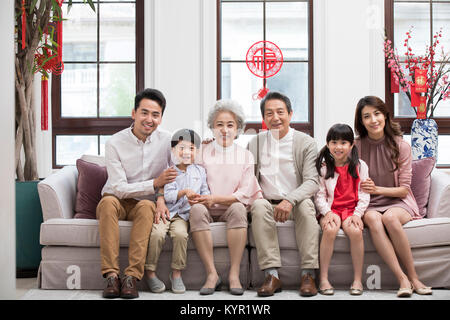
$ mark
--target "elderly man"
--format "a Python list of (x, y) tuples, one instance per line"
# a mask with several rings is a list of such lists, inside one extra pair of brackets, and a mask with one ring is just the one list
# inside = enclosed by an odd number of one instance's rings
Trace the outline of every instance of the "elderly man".
[(271, 296), (276, 292), (281, 291), (282, 284), (279, 278), (278, 270), (281, 266), (281, 261), (276, 222), (284, 222), (289, 219), (295, 221), (295, 228), (296, 240), (301, 259), (301, 277), (300, 296), (313, 296), (317, 294), (317, 289), (315, 283), (315, 269), (318, 269), (319, 227), (316, 218), (316, 212), (312, 197), (319, 190), (318, 175), (315, 165), (317, 154), (317, 147), (315, 141), (310, 136), (289, 127), (293, 112), (289, 98), (279, 92), (270, 92), (261, 102), (260, 107), (263, 118), (269, 130), (260, 133), (250, 141), (248, 148), (253, 154), (256, 160), (255, 172), (263, 192), (264, 198), (255, 201), (251, 207), (252, 229), (256, 245), (259, 268), (265, 272), (265, 280), (258, 292), (258, 296)]

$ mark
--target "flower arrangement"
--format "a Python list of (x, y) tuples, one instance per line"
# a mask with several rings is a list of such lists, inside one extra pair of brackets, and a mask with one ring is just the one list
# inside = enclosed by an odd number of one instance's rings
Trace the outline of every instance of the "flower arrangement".
[(388, 39), (386, 35), (384, 41), (384, 51), (388, 67), (391, 71), (391, 92), (399, 92), (400, 89), (405, 92), (410, 101), (412, 107), (417, 107), (416, 114), (418, 119), (433, 118), (435, 110), (440, 101), (446, 100), (450, 98), (450, 83), (449, 78), (450, 70), (447, 63), (450, 63), (450, 52), (444, 53), (444, 49), (441, 45), (441, 57), (440, 64), (437, 68), (435, 60), (437, 47), (442, 36), (442, 29), (436, 32), (433, 37), (433, 43), (426, 47), (426, 52), (424, 56), (415, 56), (410, 45), (413, 26), (406, 33), (406, 37), (404, 41), (405, 52), (404, 67), (402, 65), (397, 50), (392, 47), (392, 41)]

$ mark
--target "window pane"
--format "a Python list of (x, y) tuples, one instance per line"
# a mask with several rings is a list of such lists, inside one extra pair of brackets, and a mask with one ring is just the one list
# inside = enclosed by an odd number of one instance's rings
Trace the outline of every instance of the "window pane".
[[(435, 32), (442, 28), (442, 38), (440, 38), (440, 43), (443, 47), (445, 52), (449, 52), (450, 48), (450, 3), (433, 3), (433, 32)], [(441, 59), (440, 54), (440, 45), (438, 45), (439, 53), (436, 58), (439, 60)]]
[(100, 5), (100, 61), (135, 61), (135, 4), (122, 3), (112, 4), (105, 4)]
[(105, 155), (105, 144), (107, 140), (112, 136), (110, 135), (100, 135), (100, 155), (103, 156)]
[(267, 79), (267, 88), (271, 91), (278, 91), (288, 96), (292, 105), (293, 113), (292, 122), (308, 122), (308, 66), (307, 62), (303, 63), (292, 63), (285, 62), (279, 72), (274, 76)]
[(259, 105), (260, 100), (255, 100), (252, 98), (263, 86), (263, 80), (255, 76), (250, 72), (245, 63), (222, 63), (221, 97), (224, 99), (233, 99), (239, 102), (242, 106), (244, 110), (246, 121), (254, 121), (261, 122), (262, 120)]
[(98, 155), (98, 136), (86, 135), (56, 135), (56, 165), (76, 165), (76, 160), (80, 158), (83, 154)]
[(61, 75), (61, 117), (97, 117), (97, 68), (95, 64), (65, 64), (64, 72)]
[(424, 55), (426, 51), (426, 46), (430, 44), (430, 7), (429, 3), (394, 3), (394, 38), (395, 46), (398, 50), (398, 54), (403, 57), (405, 53), (404, 41), (406, 37), (406, 33), (413, 25), (412, 33), (412, 37), (409, 42), (414, 54), (417, 55)]
[(136, 90), (135, 77), (135, 64), (100, 64), (100, 116), (103, 117), (126, 116), (130, 116), (134, 103), (134, 98)]
[[(437, 159), (438, 157), (437, 164), (440, 165), (450, 165), (450, 135), (447, 135), (439, 134), (438, 141), (438, 150)], [(411, 143), (411, 135), (404, 135), (404, 140), (406, 140), (410, 145)]]
[(67, 4), (63, 4), (63, 18), (68, 19), (63, 22), (63, 61), (96, 61), (97, 57), (97, 13), (92, 10), (88, 4), (76, 4), (74, 3), (69, 13), (67, 15)]
[(284, 59), (308, 59), (308, 13), (307, 2), (301, 3), (266, 3), (266, 40), (274, 42), (281, 49)]
[(221, 31), (222, 47), (222, 60), (245, 60), (247, 52), (251, 45), (259, 41), (263, 40), (263, 3), (223, 3), (221, 12), (222, 16), (222, 27)]
[(416, 117), (416, 114), (413, 107), (411, 107), (411, 103), (409, 99), (406, 94), (402, 91), (399, 92), (401, 93), (395, 93), (394, 96), (394, 113), (395, 117)]

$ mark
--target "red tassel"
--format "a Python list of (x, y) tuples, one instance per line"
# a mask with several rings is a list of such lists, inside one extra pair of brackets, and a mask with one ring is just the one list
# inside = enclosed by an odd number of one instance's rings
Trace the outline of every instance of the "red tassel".
[(22, 50), (25, 49), (26, 45), (26, 13), (25, 4), (25, 0), (22, 0), (22, 36)]
[(420, 96), (420, 102), (418, 106), (417, 113), (417, 119), (426, 119), (426, 106), (427, 100), (426, 96)]
[(44, 74), (41, 79), (41, 130), (45, 131), (48, 130), (48, 79)]
[(262, 131), (266, 131), (268, 129), (263, 119), (262, 124)]
[(411, 106), (414, 107), (418, 107), (420, 104), (420, 93), (417, 93), (415, 89), (415, 84), (411, 84), (411, 88), (410, 92), (411, 96)]
[(390, 85), (391, 83), (391, 93), (399, 93), (399, 86), (398, 77), (397, 79), (397, 83), (394, 78), (394, 73), (391, 69)]
[[(57, 42), (58, 46), (57, 50), (58, 62), (61, 62), (62, 60), (62, 40), (63, 36), (62, 31), (63, 33), (62, 26), (62, 8), (61, 10), (61, 15), (60, 17), (61, 21), (58, 21), (57, 24), (57, 34), (58, 32)], [(62, 5), (62, 2), (61, 3)]]
[(427, 90), (426, 83), (427, 85), (427, 70), (423, 69), (416, 69), (415, 72), (415, 92), (418, 93), (425, 93)]

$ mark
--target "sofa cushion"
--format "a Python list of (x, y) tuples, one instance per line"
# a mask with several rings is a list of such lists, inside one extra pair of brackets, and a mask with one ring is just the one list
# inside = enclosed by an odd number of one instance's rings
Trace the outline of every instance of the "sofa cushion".
[(431, 182), (431, 173), (435, 165), (435, 158), (431, 157), (430, 158), (426, 158), (412, 161), (412, 170), (411, 189), (416, 200), (419, 210), (419, 212), (422, 217), (426, 216), (428, 202)]
[[(427, 218), (410, 221), (403, 226), (409, 240), (411, 248), (418, 248), (450, 245), (450, 218), (435, 218), (429, 219)], [(277, 223), (278, 237), (280, 249), (297, 249), (296, 240), (294, 230), (294, 223), (291, 219), (283, 223)], [(334, 251), (337, 252), (350, 252), (349, 241), (341, 228), (335, 240)], [(365, 252), (371, 252), (376, 251), (371, 239), (368, 229), (364, 227), (363, 234)], [(255, 243), (250, 225), (249, 236), (249, 242), (251, 247), (255, 247)]]
[(90, 219), (96, 219), (96, 209), (97, 205), (101, 199), (101, 191), (107, 179), (107, 174), (106, 167), (81, 159), (77, 159), (76, 164), (78, 172), (77, 190), (75, 206), (75, 218)]
[[(41, 224), (40, 239), (40, 244), (45, 245), (84, 247), (100, 247), (100, 242), (98, 228), (98, 220), (90, 219), (61, 219), (50, 219)], [(222, 222), (215, 222), (210, 224), (212, 233), (214, 247), (227, 247), (226, 228), (226, 223)], [(119, 221), (120, 239), (120, 247), (128, 247), (130, 235), (133, 221)], [(172, 250), (172, 244), (168, 235), (166, 241), (163, 247), (163, 251)], [(188, 242), (188, 249), (195, 249), (195, 246), (190, 235)]]

